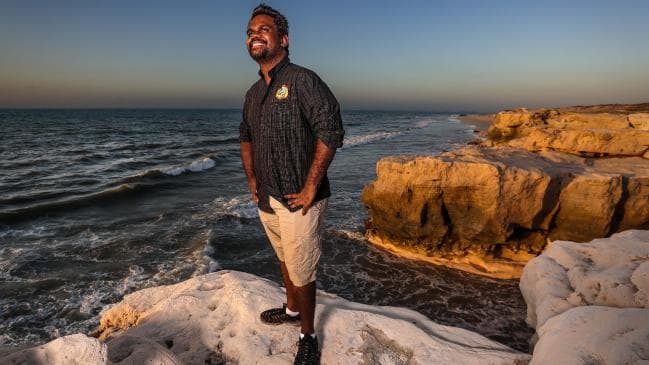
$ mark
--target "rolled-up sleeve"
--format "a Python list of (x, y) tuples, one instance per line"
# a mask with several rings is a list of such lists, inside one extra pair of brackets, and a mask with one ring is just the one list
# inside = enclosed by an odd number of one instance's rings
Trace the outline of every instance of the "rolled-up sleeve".
[(343, 146), (344, 132), (339, 104), (335, 97), (326, 84), (314, 72), (304, 72), (301, 78), (297, 84), (298, 88), (300, 108), (307, 120), (317, 138), (321, 140), (328, 147), (334, 149)]
[(247, 113), (249, 108), (248, 107), (249, 100), (248, 95), (246, 95), (242, 115), (242, 119), (240, 123), (239, 130), (239, 142), (251, 142), (252, 140), (251, 136), (250, 125), (248, 121)]

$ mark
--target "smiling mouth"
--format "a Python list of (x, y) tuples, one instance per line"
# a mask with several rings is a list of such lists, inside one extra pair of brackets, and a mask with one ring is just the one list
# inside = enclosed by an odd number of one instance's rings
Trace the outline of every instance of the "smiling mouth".
[(265, 46), (267, 44), (264, 42), (258, 41), (254, 41), (250, 43), (250, 48), (253, 48)]

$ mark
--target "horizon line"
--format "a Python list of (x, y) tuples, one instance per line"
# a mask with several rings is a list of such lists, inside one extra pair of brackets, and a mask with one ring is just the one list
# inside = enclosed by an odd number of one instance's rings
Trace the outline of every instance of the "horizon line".
[[(222, 110), (241, 111), (244, 109), (240, 107), (0, 107), (0, 111), (44, 111), (53, 110), (62, 111), (66, 110), (75, 111), (108, 110), (195, 110)], [(346, 108), (341, 110), (341, 112), (349, 111), (358, 112), (373, 112), (377, 111), (388, 112), (427, 112), (441, 114), (491, 114), (491, 112), (472, 110), (435, 110), (414, 108), (410, 109), (387, 109), (357, 108)]]

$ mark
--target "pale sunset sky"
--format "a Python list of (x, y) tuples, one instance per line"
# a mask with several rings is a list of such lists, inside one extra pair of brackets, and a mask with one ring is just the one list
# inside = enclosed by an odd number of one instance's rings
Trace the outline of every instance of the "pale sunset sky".
[[(608, 103), (649, 102), (649, 1), (497, 1), (277, 1), (266, 2), (285, 14), (289, 20), (291, 61), (315, 70), (332, 89), (344, 109), (376, 109), (491, 112), (506, 108)], [(249, 58), (244, 44), (247, 21), (257, 1), (55, 1), (9, 0), (0, 2), (0, 108), (241, 108), (245, 91), (257, 78), (257, 64)]]

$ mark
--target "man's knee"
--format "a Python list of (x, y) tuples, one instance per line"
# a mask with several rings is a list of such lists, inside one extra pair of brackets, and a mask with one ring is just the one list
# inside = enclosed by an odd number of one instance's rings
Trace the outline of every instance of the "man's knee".
[(295, 287), (301, 287), (306, 286), (316, 280), (316, 275), (317, 267), (310, 268), (306, 270), (302, 268), (297, 268), (287, 267), (288, 274), (291, 281)]

